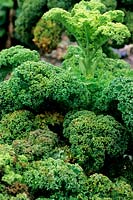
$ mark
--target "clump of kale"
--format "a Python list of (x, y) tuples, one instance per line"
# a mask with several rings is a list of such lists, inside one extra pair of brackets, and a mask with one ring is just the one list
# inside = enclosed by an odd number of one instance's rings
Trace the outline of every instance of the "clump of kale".
[(86, 108), (89, 102), (89, 96), (90, 94), (87, 87), (85, 83), (81, 81), (76, 77), (75, 77), (65, 70), (54, 66), (45, 62), (24, 62), (18, 67), (14, 70), (10, 79), (4, 83), (3, 81), (0, 86), (1, 90), (0, 89), (1, 112), (7, 112), (12, 111), (18, 109), (25, 109), (32, 110), (35, 112), (44, 111), (47, 109), (64, 110), (65, 112), (71, 109), (82, 108)]
[(86, 111), (78, 111), (75, 113), (71, 113), (67, 115), (66, 114), (66, 119), (64, 121), (64, 131), (63, 129), (64, 136), (68, 138), (70, 143), (70, 148), (73, 156), (76, 161), (77, 162), (82, 166), (87, 173), (90, 173), (99, 171), (104, 165), (106, 155), (111, 158), (116, 157), (120, 156), (118, 155), (123, 155), (126, 149), (127, 149), (127, 145), (129, 137), (126, 132), (126, 129), (118, 122), (111, 116), (98, 115), (96, 116), (94, 112), (89, 111), (85, 110)]
[(28, 111), (24, 110), (20, 110), (18, 111), (14, 111), (13, 113), (9, 113), (3, 116), (0, 122), (0, 144), (4, 143), (11, 144), (13, 140), (22, 138), (26, 137), (27, 133), (33, 130), (33, 123), (34, 117), (32, 113)]
[(0, 53), (0, 81), (3, 81), (4, 79), (8, 79), (7, 75), (8, 77), (11, 74), (12, 70), (21, 64), (26, 61), (39, 61), (40, 59), (39, 53), (38, 52), (34, 50), (32, 51), (29, 49), (24, 48), (23, 46), (17, 45), (18, 46), (14, 46), (8, 49), (3, 49)]
[(109, 85), (104, 89), (103, 90), (100, 97), (98, 99), (97, 97), (96, 106), (97, 108), (102, 111), (105, 111), (110, 114), (115, 116), (120, 122), (124, 124), (131, 133), (133, 132), (133, 82), (132, 77), (118, 77), (111, 81)]

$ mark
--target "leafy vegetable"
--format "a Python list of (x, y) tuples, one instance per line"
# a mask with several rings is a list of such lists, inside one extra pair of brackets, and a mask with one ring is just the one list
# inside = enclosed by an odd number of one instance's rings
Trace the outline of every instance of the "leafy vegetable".
[(81, 48), (82, 56), (80, 56), (79, 61), (80, 68), (84, 71), (86, 75), (93, 74), (96, 67), (99, 62), (100, 59), (103, 58), (102, 49), (102, 47), (109, 39), (114, 40), (119, 44), (119, 43), (123, 42), (125, 38), (130, 36), (130, 34), (126, 26), (120, 23), (123, 21), (124, 13), (121, 11), (117, 10), (113, 11), (109, 11), (104, 13), (102, 12), (106, 9), (105, 8), (104, 4), (101, 3), (94, 0), (93, 0), (89, 2), (81, 1), (79, 4), (75, 4), (74, 8), (69, 12), (66, 11), (60, 8), (54, 8), (45, 13), (44, 14), (42, 18), (48, 20), (54, 20), (59, 22), (63, 24), (66, 28), (75, 38), (80, 48)]
[(66, 119), (64, 122), (64, 131), (63, 129), (64, 134), (69, 140), (71, 146), (70, 147), (72, 154), (77, 162), (84, 168), (87, 173), (91, 173), (97, 171), (103, 167), (106, 154), (110, 157), (117, 157), (118, 155), (122, 155), (127, 148), (127, 144), (129, 137), (126, 133), (126, 131), (122, 125), (115, 120), (112, 116), (106, 116), (100, 115), (96, 116), (93, 112), (84, 110), (86, 111), (79, 111), (73, 114), (72, 113), (68, 114), (68, 117), (66, 114)]

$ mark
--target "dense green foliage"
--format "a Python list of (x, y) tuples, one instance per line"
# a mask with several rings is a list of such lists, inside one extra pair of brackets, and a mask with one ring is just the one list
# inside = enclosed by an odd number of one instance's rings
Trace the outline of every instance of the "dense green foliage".
[[(18, 40), (23, 44), (30, 47), (34, 47), (33, 38), (35, 43), (38, 47), (44, 51), (48, 51), (48, 47), (53, 48), (51, 49), (55, 48), (60, 38), (58, 34), (59, 33), (63, 30), (61, 26), (60, 28), (58, 24), (57, 26), (59, 27), (55, 27), (55, 24), (55, 23), (50, 22), (46, 22), (46, 20), (43, 20), (39, 21), (43, 14), (45, 12), (49, 9), (55, 7), (60, 7), (68, 10), (73, 5), (78, 1), (73, 0), (69, 1), (62, 1), (64, 0), (57, 1), (37, 0), (33, 2), (32, 0), (18, 0), (19, 13), (15, 22), (15, 35)], [(51, 35), (55, 33), (55, 37), (56, 38), (52, 40), (58, 40), (53, 42), (52, 43)], [(47, 50), (44, 48), (46, 47), (41, 45), (46, 45)], [(33, 29), (34, 30), (34, 37), (33, 34)], [(39, 34), (40, 30), (42, 32)], [(36, 27), (36, 22), (37, 23), (37, 27)], [(35, 27), (35, 31), (34, 28), (35, 26), (36, 28)], [(56, 39), (57, 36), (58, 39)], [(49, 43), (50, 40), (50, 45)]]
[(22, 63), (29, 60), (30, 61), (39, 61), (40, 57), (38, 52), (34, 50), (32, 51), (23, 47), (23, 46), (18, 45), (13, 47), (12, 47), (8, 49), (5, 49), (0, 52), (0, 81), (3, 81), (6, 77), (6, 76), (10, 75), (10, 74), (14, 68), (18, 66)]
[[(127, 26), (131, 34), (130, 38), (128, 38), (126, 39), (126, 43), (132, 43), (133, 41), (133, 27), (132, 23), (133, 19), (133, 1), (131, 0), (112, 0), (114, 1), (108, 0), (102, 0), (100, 1), (106, 5), (108, 10), (112, 10), (117, 9), (122, 10), (124, 13), (125, 14), (123, 23)], [(113, 42), (113, 46), (116, 46), (115, 42), (114, 44)]]
[(52, 154), (54, 147), (57, 146), (58, 142), (57, 134), (49, 130), (48, 127), (46, 127), (42, 129), (38, 129), (34, 131), (33, 131), (26, 135), (25, 139), (21, 139), (23, 138), (22, 136), (20, 140), (14, 140), (12, 146), (13, 144), (14, 150), (17, 154), (18, 155), (22, 155), (22, 154), (26, 156), (30, 162), (32, 160), (37, 160), (49, 158)]
[[(18, 109), (23, 109), (25, 108), (32, 109), (34, 112), (38, 110), (45, 110), (52, 107), (63, 111), (81, 107), (83, 108), (87, 106), (89, 102), (89, 92), (85, 83), (79, 81), (77, 77), (73, 77), (72, 75), (60, 68), (44, 62), (34, 62), (29, 61), (22, 63), (19, 67), (15, 68), (10, 79), (0, 85), (0, 90), (1, 112), (6, 112), (12, 111)], [(9, 98), (12, 103), (13, 104), (9, 103)], [(50, 105), (52, 101), (52, 106)]]
[[(123, 41), (125, 37), (129, 35), (127, 28), (120, 23), (123, 17), (123, 12), (119, 11), (107, 11), (104, 5), (97, 1), (91, 0), (90, 2), (82, 1), (74, 6), (71, 12), (67, 12), (60, 8), (54, 8), (42, 17), (57, 14), (58, 18), (65, 21), (67, 26), (75, 36), (79, 45), (69, 48), (64, 61), (60, 67), (39, 60), (39, 56), (37, 52), (26, 49), (20, 46), (13, 47), (0, 52), (0, 73), (6, 71), (10, 67), (11, 73), (8, 78), (3, 78), (0, 83), (0, 199), (3, 200), (129, 200), (133, 199), (133, 134), (133, 103), (132, 99), (133, 93), (133, 73), (128, 64), (121, 60), (109, 58), (102, 51), (102, 44), (107, 44), (108, 39), (114, 39), (118, 42)], [(19, 1), (20, 5), (20, 10), (27, 5), (25, 1)], [(89, 59), (84, 63), (84, 59)], [(30, 8), (34, 5), (31, 3)]]
[(115, 10), (117, 6), (117, 0), (101, 0), (102, 3), (106, 6), (106, 10)]
[(47, 5), (49, 10), (50, 9), (56, 7), (62, 8), (66, 10), (68, 10), (76, 3), (80, 1), (78, 0), (68, 0), (70, 1), (64, 0), (47, 0)]
[(103, 91), (96, 103), (99, 109), (101, 110), (108, 111), (108, 112), (113, 114), (117, 113), (118, 115), (118, 119), (122, 119), (123, 120), (125, 125), (130, 132), (133, 133), (133, 115), (132, 111), (133, 107), (133, 82), (132, 78), (119, 77), (119, 78), (114, 79)]
[[(132, 44), (133, 41), (133, 22), (132, 24), (133, 18), (133, 11), (128, 10), (130, 11), (123, 10), (125, 11), (125, 15), (124, 22), (125, 24), (128, 28), (131, 33), (131, 35), (130, 40)], [(133, 6), (133, 3), (132, 4)]]
[(87, 111), (79, 111), (76, 113), (68, 115), (68, 119), (66, 115), (66, 121), (64, 121), (64, 135), (68, 138), (71, 145), (71, 151), (74, 156), (74, 157), (79, 164), (89, 173), (94, 171), (98, 171), (103, 167), (105, 158), (105, 154), (111, 157), (115, 156), (122, 155), (127, 148), (127, 142), (129, 137), (126, 132), (126, 131), (113, 117), (100, 115), (96, 116), (93, 112)]
[(127, 27), (120, 23), (123, 21), (124, 14), (123, 12), (118, 10), (110, 11), (103, 13), (105, 9), (105, 5), (101, 3), (94, 0), (93, 0), (89, 2), (82, 1), (78, 4), (75, 4), (74, 8), (73, 8), (70, 13), (60, 8), (54, 8), (44, 14), (42, 18), (44, 19), (57, 21), (63, 24), (66, 28), (75, 38), (78, 44), (81, 49), (81, 53), (79, 59), (79, 63), (80, 67), (84, 73), (88, 75), (92, 73), (92, 75), (95, 68), (103, 56), (102, 53), (102, 46), (109, 40), (113, 40), (117, 42), (119, 44), (123, 42), (125, 38), (130, 36), (130, 34), (127, 28)]
[[(55, 43), (52, 43), (51, 36), (52, 33), (57, 31), (56, 36), (58, 35), (58, 31), (63, 31), (62, 27), (58, 27), (56, 30), (54, 25), (50, 26), (49, 25), (45, 20), (40, 19), (45, 12), (52, 8), (61, 8), (69, 11), (73, 8), (74, 4), (79, 2), (79, 0), (64, 1), (62, 0), (57, 1), (57, 0), (34, 1), (34, 4), (32, 1), (28, 0), (29, 1), (23, 0), (17, 0), (18, 4), (19, 10), (16, 21), (15, 30), (15, 34), (18, 40), (22, 42), (22, 44), (24, 44), (28, 46), (33, 47), (33, 42), (34, 40), (36, 46), (40, 49), (44, 51), (48, 51), (48, 50), (44, 48), (49, 47), (49, 51), (54, 48), (57, 44), (57, 41), (55, 37)], [(90, 5), (93, 4), (91, 8), (92, 10), (96, 5), (98, 9), (99, 8), (100, 2), (106, 5), (102, 7), (105, 7), (101, 10), (103, 11), (114, 11), (116, 8), (124, 11), (125, 17), (123, 16), (124, 23), (126, 24), (131, 32), (131, 36), (130, 39), (132, 42), (132, 13), (131, 8), (126, 7), (126, 9), (122, 9), (127, 5), (132, 5), (132, 1), (125, 1), (127, 2), (112, 0), (114, 1), (108, 0), (103, 0), (99, 1), (96, 1), (96, 3), (92, 3), (92, 1), (90, 1)], [(57, 17), (57, 21), (58, 23), (61, 19)], [(110, 15), (114, 17), (117, 14), (112, 14)], [(91, 22), (91, 14), (89, 17)], [(104, 26), (103, 22), (100, 24)], [(74, 31), (72, 31), (74, 35), (75, 38), (75, 36)], [(112, 41), (112, 39), (109, 35), (109, 39), (111, 39)], [(34, 28), (35, 28), (35, 32), (33, 33)], [(120, 21), (118, 20), (114, 20), (118, 22)], [(39, 34), (40, 30), (42, 32)], [(96, 40), (94, 39), (93, 43)], [(67, 24), (65, 22), (65, 21), (63, 23)], [(120, 29), (123, 27), (119, 27)], [(127, 42), (129, 41), (127, 38)], [(121, 33), (120, 31), (119, 34)], [(48, 38), (50, 39), (45, 39)], [(103, 41), (106, 42), (108, 41)]]
[(38, 23), (37, 23), (35, 28), (33, 32), (34, 36), (34, 38), (33, 40), (37, 47), (44, 52), (49, 52), (55, 48), (56, 48), (56, 47), (59, 42), (61, 38), (61, 34), (63, 30), (63, 28), (58, 24), (54, 22), (49, 20), (50, 21), (48, 21), (41, 19), (40, 19)]
[(46, 0), (35, 0), (37, 1), (29, 0), (25, 0), (21, 6), (19, 13), (20, 13), (15, 22), (16, 26), (15, 31), (17, 39), (19, 39), (22, 43), (27, 45), (28, 46), (34, 45), (31, 42), (33, 38), (33, 35), (31, 34), (33, 26), (35, 26), (35, 25), (40, 18), (44, 12), (46, 8)]
[(29, 131), (33, 129), (33, 114), (28, 111), (24, 110), (22, 111), (16, 111), (12, 113), (7, 114), (3, 116), (0, 122), (0, 139), (1, 137), (0, 143), (12, 143), (13, 140), (17, 139), (24, 138)]
[[(77, 195), (85, 190), (85, 185), (87, 181), (87, 178), (83, 172), (82, 168), (76, 164), (65, 163), (64, 161), (58, 159), (56, 160), (50, 158), (47, 160), (43, 161), (33, 162), (31, 166), (28, 171), (25, 172), (23, 178), (24, 178), (24, 182), (28, 185), (32, 192), (36, 192), (40, 189), (40, 193), (44, 193), (43, 195), (49, 198), (49, 194), (55, 198), (53, 199), (59, 199), (60, 197), (59, 198), (60, 195), (66, 198), (66, 199), (70, 197), (70, 196), (77, 197)], [(47, 193), (44, 192), (47, 191)]]

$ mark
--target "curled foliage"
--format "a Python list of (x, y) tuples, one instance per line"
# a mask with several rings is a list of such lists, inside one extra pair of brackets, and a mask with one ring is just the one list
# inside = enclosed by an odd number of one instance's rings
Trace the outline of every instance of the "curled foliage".
[(33, 42), (34, 40), (34, 42), (40, 50), (44, 52), (48, 52), (48, 53), (52, 51), (57, 45), (61, 39), (61, 33), (63, 30), (63, 28), (58, 24), (52, 21), (48, 20), (49, 21), (41, 19), (40, 19), (38, 23), (37, 23), (35, 28), (33, 32), (34, 36)]
[(112, 10), (116, 9), (117, 5), (117, 0), (101, 0), (102, 3), (106, 6), (106, 10)]
[(29, 60), (30, 61), (39, 61), (40, 57), (38, 52), (34, 50), (32, 51), (23, 47), (24, 46), (16, 45), (18, 46), (14, 46), (8, 49), (5, 49), (0, 52), (0, 81), (2, 81), (13, 69), (14, 68), (18, 66), (22, 63)]
[(15, 24), (16, 26), (15, 31), (17, 39), (21, 40), (20, 41), (28, 46), (33, 46), (32, 41), (33, 37), (32, 33), (32, 29), (43, 14), (46, 9), (46, 0), (38, 0), (34, 1), (30, 0), (25, 0), (22, 5), (19, 16), (17, 18)]
[(23, 47), (23, 46), (18, 45), (16, 46), (10, 47), (9, 49), (5, 49), (0, 52), (0, 67), (7, 67), (14, 68), (18, 66), (22, 63), (26, 61), (39, 61), (40, 57), (38, 52), (34, 50), (30, 51), (32, 50)]
[(12, 146), (13, 144), (14, 152), (15, 150), (16, 154), (21, 155), (21, 154), (26, 156), (27, 157), (29, 161), (34, 160), (45, 159), (51, 156), (53, 150), (58, 143), (58, 139), (57, 134), (51, 131), (45, 126), (46, 127), (42, 129), (38, 129), (29, 133), (25, 139), (18, 140), (14, 140)]
[(33, 121), (34, 117), (32, 113), (28, 111), (24, 110), (19, 110), (21, 111), (14, 111), (13, 113), (5, 114), (2, 118), (0, 122), (0, 143), (6, 143), (11, 144), (13, 140), (23, 138), (28, 134), (26, 133), (30, 132), (33, 128)]
[[(28, 165), (27, 158), (23, 155), (16, 155), (13, 148), (7, 144), (3, 145), (4, 144), (0, 145), (0, 179), (1, 177), (0, 181), (2, 181), (2, 184), (9, 186), (10, 186), (16, 182), (20, 182), (21, 184), (22, 177), (21, 175), (24, 170), (27, 166)], [(2, 191), (3, 193), (5, 192), (3, 191)], [(6, 189), (8, 190), (7, 187)], [(19, 191), (19, 188), (18, 189)]]
[(62, 8), (66, 10), (68, 10), (76, 3), (80, 1), (78, 0), (68, 0), (70, 1), (64, 0), (47, 0), (47, 5), (49, 9), (56, 7)]
[[(133, 132), (133, 82), (132, 78), (124, 77), (120, 77), (113, 80), (112, 81), (103, 91), (101, 97), (100, 96), (98, 100), (97, 98), (97, 107), (101, 110), (106, 111), (111, 113), (113, 114), (117, 113), (119, 110), (119, 114), (118, 118), (123, 120), (124, 124), (131, 133)], [(113, 113), (112, 112), (112, 108), (113, 109)]]
[(53, 149), (51, 156), (52, 158), (56, 159), (60, 159), (66, 162), (68, 162), (73, 163), (73, 159), (70, 148), (69, 146), (65, 145), (66, 146), (63, 146), (59, 147), (61, 146), (54, 148), (56, 149)]
[(96, 171), (100, 170), (104, 164), (105, 158), (105, 154), (106, 154), (111, 157), (116, 157), (119, 155), (123, 154), (126, 149), (127, 149), (127, 145), (128, 137), (124, 128), (121, 124), (116, 121), (113, 117), (100, 115), (96, 116), (93, 112), (84, 110), (86, 111), (79, 111), (74, 114), (69, 116), (69, 115), (66, 116), (66, 120), (64, 122), (64, 136), (65, 136), (70, 139), (69, 140), (71, 146), (71, 150), (72, 154), (78, 163), (89, 173)]
[[(7, 108), (11, 110), (17, 109), (21, 109), (26, 107), (33, 110), (37, 112), (40, 109), (45, 110), (52, 107), (56, 110), (58, 108), (63, 110), (67, 110), (75, 108), (83, 107), (83, 108), (87, 106), (89, 101), (89, 92), (86, 85), (77, 78), (72, 76), (70, 73), (58, 67), (54, 67), (54, 66), (44, 62), (29, 62), (27, 61), (14, 70), (10, 79), (5, 83), (1, 84), (0, 98), (1, 104), (1, 110), (7, 110)], [(12, 106), (9, 105), (9, 98), (12, 103)], [(10, 94), (10, 99), (8, 96), (8, 91)], [(3, 97), (4, 91), (5, 93)]]
[[(131, 37), (130, 37), (130, 43), (133, 43), (133, 24), (132, 21), (133, 21), (133, 11), (125, 11), (125, 18), (124, 18), (124, 23), (127, 26), (131, 34)], [(132, 3), (133, 4), (133, 3)], [(133, 6), (133, 5), (132, 6)]]
[(80, 68), (84, 69), (85, 75), (93, 74), (94, 70), (98, 63), (101, 58), (103, 57), (102, 52), (102, 46), (108, 42), (108, 40), (113, 40), (117, 42), (119, 44), (123, 42), (125, 38), (130, 36), (130, 34), (126, 26), (122, 24), (124, 16), (123, 12), (119, 10), (113, 10), (103, 13), (105, 11), (105, 7), (104, 4), (100, 3), (100, 1), (92, 0), (88, 2), (84, 1), (80, 1), (77, 5), (76, 3), (74, 7), (69, 13), (61, 8), (54, 8), (45, 13), (44, 14), (42, 18), (45, 20), (53, 20), (62, 23), (67, 30), (74, 36), (77, 42), (81, 49), (82, 53), (83, 56), (79, 59), (79, 62)]
[(30, 200), (30, 199), (27, 194), (23, 192), (24, 193), (20, 193), (15, 196), (11, 196), (10, 194), (0, 194), (0, 199), (3, 200)]
[(64, 118), (64, 117), (61, 113), (55, 112), (44, 112), (43, 114), (39, 114), (35, 116), (34, 125), (36, 128), (36, 129), (40, 128), (38, 129), (44, 129), (46, 126), (47, 125), (50, 130), (56, 133), (58, 133), (58, 135), (59, 137), (61, 132), (62, 134), (62, 126)]
[[(110, 81), (111, 76), (118, 76), (122, 75), (127, 76), (125, 75), (130, 76), (131, 73), (132, 75), (132, 71), (130, 69), (130, 64), (125, 61), (121, 59), (116, 59), (109, 58), (104, 54), (99, 61), (95, 69), (94, 74), (94, 79), (98, 78), (102, 79), (99, 76), (107, 73), (110, 72), (110, 78), (109, 76), (108, 78), (109, 74), (107, 76), (107, 81)], [(78, 46), (69, 46), (67, 50), (67, 52), (65, 56), (64, 55), (64, 60), (62, 64), (62, 66), (63, 68), (68, 70), (72, 73), (73, 73), (78, 76), (80, 75), (80, 79), (83, 79), (83, 76), (85, 73), (83, 68), (81, 68), (79, 61), (80, 58), (84, 56), (83, 55), (80, 47)], [(91, 78), (93, 77), (89, 77), (89, 81)]]
[(20, 107), (21, 106), (17, 105), (16, 98), (16, 94), (15, 96), (13, 91), (11, 91), (11, 87), (8, 83), (8, 79), (7, 81), (4, 81), (0, 83), (0, 119), (1, 117), (1, 116), (4, 112), (4, 114), (7, 113), (14, 111), (19, 109)]
[(73, 164), (67, 163), (62, 160), (58, 159), (57, 160), (50, 158), (46, 159), (48, 160), (42, 161), (38, 161), (34, 162), (31, 164), (31, 168), (24, 173), (23, 178), (24, 183), (28, 186), (33, 194), (38, 191), (43, 192), (43, 196), (49, 198), (53, 195), (56, 197), (53, 199), (59, 199), (59, 195), (66, 197), (64, 198), (68, 198), (71, 196), (76, 198), (78, 194), (83, 193), (85, 193), (87, 188), (84, 186), (86, 186), (87, 178), (83, 172), (82, 168), (77, 164)]
[(35, 123), (37, 127), (42, 128), (43, 128), (44, 123), (46, 125), (54, 125), (52, 126), (57, 125), (59, 125), (63, 123), (64, 117), (63, 115), (57, 112), (43, 112), (45, 113), (41, 114), (35, 116), (35, 120), (34, 123)]
[(97, 200), (107, 199), (108, 200), (113, 200), (117, 199), (121, 200), (126, 199), (124, 200), (132, 199), (133, 197), (133, 193), (131, 187), (126, 182), (121, 180), (117, 180), (113, 183), (109, 178), (101, 174), (98, 174), (96, 173), (92, 175), (88, 178), (88, 190), (91, 191), (90, 194), (90, 199)]

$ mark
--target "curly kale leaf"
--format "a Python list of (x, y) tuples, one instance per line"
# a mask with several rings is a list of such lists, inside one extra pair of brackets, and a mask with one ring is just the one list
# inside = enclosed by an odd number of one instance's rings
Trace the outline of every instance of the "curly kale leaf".
[(24, 183), (28, 186), (33, 194), (38, 191), (42, 192), (43, 190), (44, 196), (45, 197), (50, 198), (50, 196), (55, 195), (55, 199), (59, 198), (59, 193), (65, 197), (68, 198), (71, 196), (76, 198), (78, 194), (87, 192), (86, 181), (87, 183), (87, 178), (84, 173), (81, 167), (77, 164), (71, 164), (59, 159), (56, 160), (52, 158), (48, 158), (47, 160), (43, 161), (37, 161), (32, 163), (30, 168), (24, 173), (23, 178)]
[(54, 149), (58, 144), (58, 139), (57, 134), (49, 130), (48, 127), (44, 126), (46, 127), (42, 129), (38, 129), (34, 131), (29, 132), (24, 139), (16, 140), (13, 141), (12, 145), (16, 154), (19, 155), (25, 155), (28, 159), (28, 161), (38, 160), (43, 159), (45, 159), (51, 156)]
[[(111, 83), (102, 91), (101, 95), (102, 96), (98, 98), (96, 102), (96, 106), (102, 111), (105, 111), (109, 113), (109, 112), (115, 115), (115, 113), (119, 112), (118, 120), (122, 120), (123, 123), (132, 134), (133, 130), (133, 81), (132, 77), (118, 77), (111, 81)], [(113, 108), (113, 113), (112, 111)]]
[(15, 32), (17, 39), (21, 41), (22, 43), (27, 45), (28, 46), (33, 47), (33, 43), (32, 40), (33, 38), (32, 29), (43, 14), (46, 9), (46, 0), (38, 0), (34, 1), (30, 0), (25, 0), (21, 6), (20, 13), (17, 18), (15, 22)]
[(54, 8), (45, 13), (44, 14), (42, 18), (44, 19), (57, 21), (63, 24), (66, 29), (74, 36), (77, 42), (81, 49), (83, 56), (79, 60), (80, 68), (84, 68), (86, 71), (84, 75), (94, 74), (93, 73), (100, 59), (103, 58), (102, 50), (102, 46), (110, 39), (116, 41), (117, 43), (121, 43), (123, 42), (125, 38), (130, 36), (130, 34), (126, 26), (121, 23), (122, 22), (124, 17), (124, 13), (123, 12), (118, 10), (112, 11), (110, 11), (103, 13), (103, 9), (105, 9), (105, 5), (101, 3), (94, 0), (92, 0), (89, 2), (82, 1), (78, 4), (75, 4), (74, 8), (69, 12), (66, 11), (60, 8)]
[(64, 0), (47, 0), (47, 5), (49, 10), (50, 9), (56, 7), (62, 8), (66, 10), (69, 10), (73, 5), (79, 1), (80, 0), (68, 0), (70, 1)]
[(34, 50), (32, 51), (29, 49), (24, 48), (23, 46), (17, 45), (18, 46), (14, 46), (8, 49), (5, 49), (0, 52), (0, 81), (3, 81), (6, 76), (10, 74), (14, 68), (18, 66), (24, 62), (27, 61), (39, 61), (40, 59), (39, 53), (38, 52)]
[(34, 117), (32, 113), (28, 111), (24, 110), (19, 110), (21, 111), (15, 111), (12, 113), (7, 114), (3, 116), (0, 122), (0, 143), (6, 143), (11, 144), (13, 140), (22, 138), (26, 137), (27, 133), (33, 130), (33, 123)]
[(117, 180), (116, 178), (115, 182), (113, 182), (107, 177), (102, 174), (98, 174), (96, 173), (92, 175), (88, 178), (88, 190), (91, 191), (90, 194), (90, 199), (95, 200), (101, 200), (103, 199), (108, 200), (106, 199), (110, 200), (121, 199), (119, 200), (126, 199), (124, 200), (132, 199), (133, 197), (133, 192), (130, 185), (128, 184), (124, 181), (120, 179), (121, 180)]
[[(56, 111), (58, 107), (58, 109), (63, 111), (72, 109), (77, 108), (86, 108), (89, 102), (89, 98), (90, 94), (87, 87), (85, 83), (80, 81), (77, 77), (73, 77), (73, 75), (66, 71), (58, 67), (54, 67), (53, 65), (43, 62), (29, 62), (27, 61), (14, 70), (10, 79), (4, 83), (0, 85), (1, 86), (0, 95), (1, 107), (1, 111), (4, 112), (9, 109), (10, 111), (13, 110), (26, 108), (31, 109), (37, 112), (39, 111), (39, 109), (43, 110), (54, 108)], [(4, 92), (4, 97), (3, 95)], [(10, 99), (10, 104), (9, 102)]]
[(112, 117), (108, 115), (109, 116), (100, 115), (96, 116), (93, 112), (85, 110), (81, 111), (79, 111), (73, 114), (71, 113), (69, 116), (69, 112), (66, 116), (66, 118), (64, 121), (64, 131), (63, 129), (64, 136), (68, 138), (70, 143), (70, 147), (72, 154), (77, 162), (89, 173), (100, 170), (104, 164), (105, 159), (105, 155), (107, 155), (111, 157), (116, 157), (123, 154), (127, 148), (127, 145), (129, 137), (126, 133), (126, 132), (125, 128)]
[(61, 34), (63, 31), (63, 27), (59, 24), (53, 21), (49, 20), (45, 20), (41, 18), (36, 25), (33, 31), (34, 38), (33, 41), (37, 46), (38, 48), (42, 50), (42, 52), (46, 52), (50, 53), (52, 50), (56, 48), (58, 43), (60, 42), (61, 38)]

